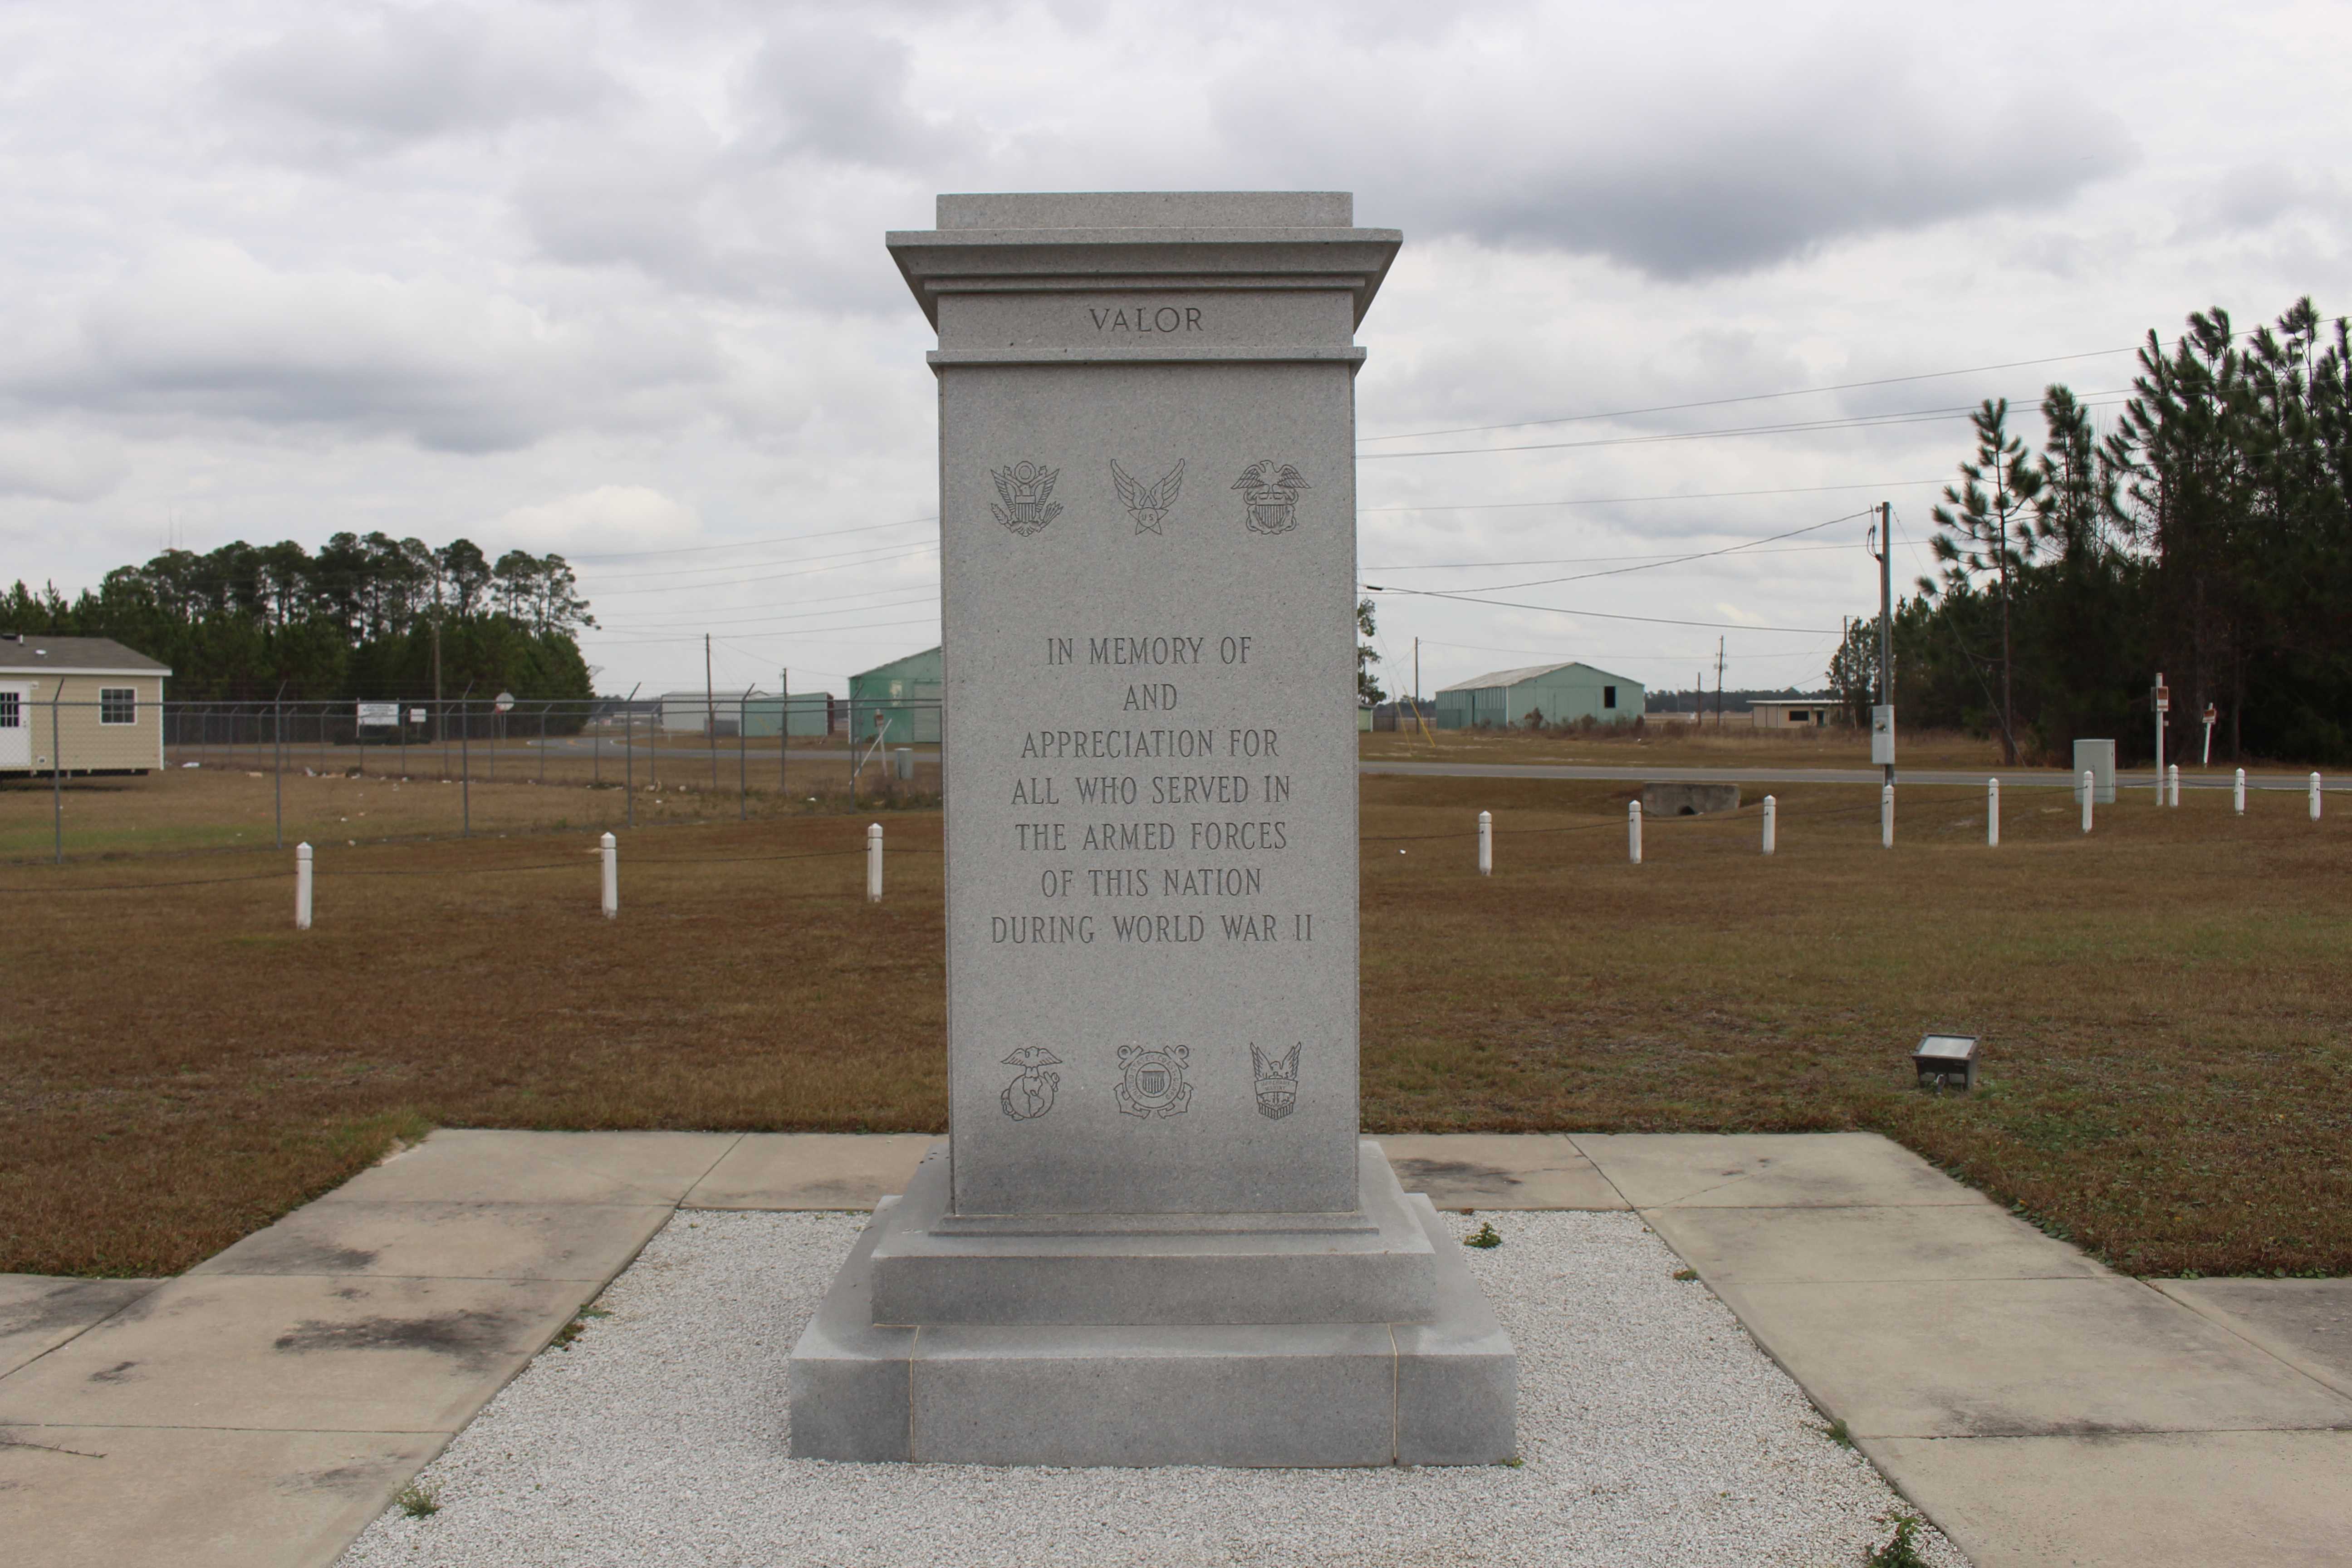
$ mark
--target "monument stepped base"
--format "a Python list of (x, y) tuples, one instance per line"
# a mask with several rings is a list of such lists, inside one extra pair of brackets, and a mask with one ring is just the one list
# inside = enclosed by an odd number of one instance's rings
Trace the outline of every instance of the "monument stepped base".
[(790, 1358), (791, 1451), (796, 1458), (1052, 1466), (1315, 1467), (1501, 1463), (1516, 1452), (1516, 1352), (1471, 1280), (1458, 1247), (1423, 1195), (1403, 1198), (1433, 1279), (1433, 1315), (1425, 1321), (887, 1325), (874, 1322), (874, 1253), (901, 1200), (882, 1204)]

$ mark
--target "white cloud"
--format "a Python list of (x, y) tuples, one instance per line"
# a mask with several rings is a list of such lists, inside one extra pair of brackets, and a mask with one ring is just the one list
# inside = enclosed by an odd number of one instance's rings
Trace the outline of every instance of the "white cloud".
[(486, 548), (515, 548), (574, 556), (606, 552), (650, 552), (690, 546), (702, 539), (702, 521), (693, 507), (646, 486), (607, 484), (551, 501), (515, 508), (481, 525), (480, 533)]
[(0, 430), (0, 494), (71, 502), (91, 502), (114, 491), (131, 472), (125, 444), (111, 433), (37, 427)]

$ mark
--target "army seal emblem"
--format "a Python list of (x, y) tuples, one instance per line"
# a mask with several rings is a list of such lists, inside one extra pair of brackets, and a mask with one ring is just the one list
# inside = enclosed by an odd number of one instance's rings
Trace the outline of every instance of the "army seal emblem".
[(994, 518), (1016, 534), (1025, 537), (1044, 529), (1065, 509), (1049, 500), (1059, 471), (1024, 460), (1003, 470), (990, 470), (1003, 506), (990, 506)]
[(1185, 1114), (1193, 1090), (1183, 1079), (1190, 1048), (1181, 1045), (1164, 1047), (1136, 1046), (1121, 1047), (1118, 1055), (1125, 1075), (1115, 1094), (1121, 1112), (1140, 1118), (1171, 1118)]
[(1231, 489), (1244, 492), (1246, 525), (1250, 531), (1269, 535), (1285, 533), (1297, 526), (1297, 492), (1310, 486), (1294, 467), (1286, 464), (1277, 466), (1269, 458), (1249, 466)]
[(1040, 1118), (1053, 1108), (1059, 1075), (1044, 1069), (1061, 1064), (1061, 1059), (1041, 1047), (1028, 1047), (1015, 1051), (1002, 1060), (1023, 1069), (1001, 1092), (1000, 1102), (1005, 1115), (1017, 1121)]
[(1299, 1061), (1303, 1042), (1280, 1058), (1270, 1058), (1254, 1044), (1251, 1048), (1255, 1073), (1255, 1107), (1261, 1116), (1276, 1120), (1286, 1118), (1295, 1109)]

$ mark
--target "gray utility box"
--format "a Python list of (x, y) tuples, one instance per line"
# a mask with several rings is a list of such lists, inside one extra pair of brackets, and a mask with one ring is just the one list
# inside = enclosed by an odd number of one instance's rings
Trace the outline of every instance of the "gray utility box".
[(2086, 771), (2093, 774), (2095, 793), (2094, 805), (2112, 805), (2116, 799), (2116, 742), (2112, 740), (2077, 740), (2074, 742), (2074, 798), (2079, 805), (2083, 795), (2082, 775)]

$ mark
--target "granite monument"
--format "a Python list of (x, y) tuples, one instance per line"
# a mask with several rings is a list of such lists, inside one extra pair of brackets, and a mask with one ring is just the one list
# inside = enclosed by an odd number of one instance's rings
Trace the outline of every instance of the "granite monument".
[(1516, 1360), (1427, 1200), (1404, 1194), (1378, 1146), (1359, 1138), (1353, 379), (1365, 357), (1352, 338), (1402, 240), (1395, 231), (1356, 227), (1345, 193), (942, 195), (935, 230), (890, 234), (887, 247), (940, 337), (930, 359), (940, 394), (950, 1136), (870, 1224), (790, 1363), (793, 1452), (809, 1458), (1027, 1464), (1352, 1465), (1499, 1462), (1514, 1453)]

